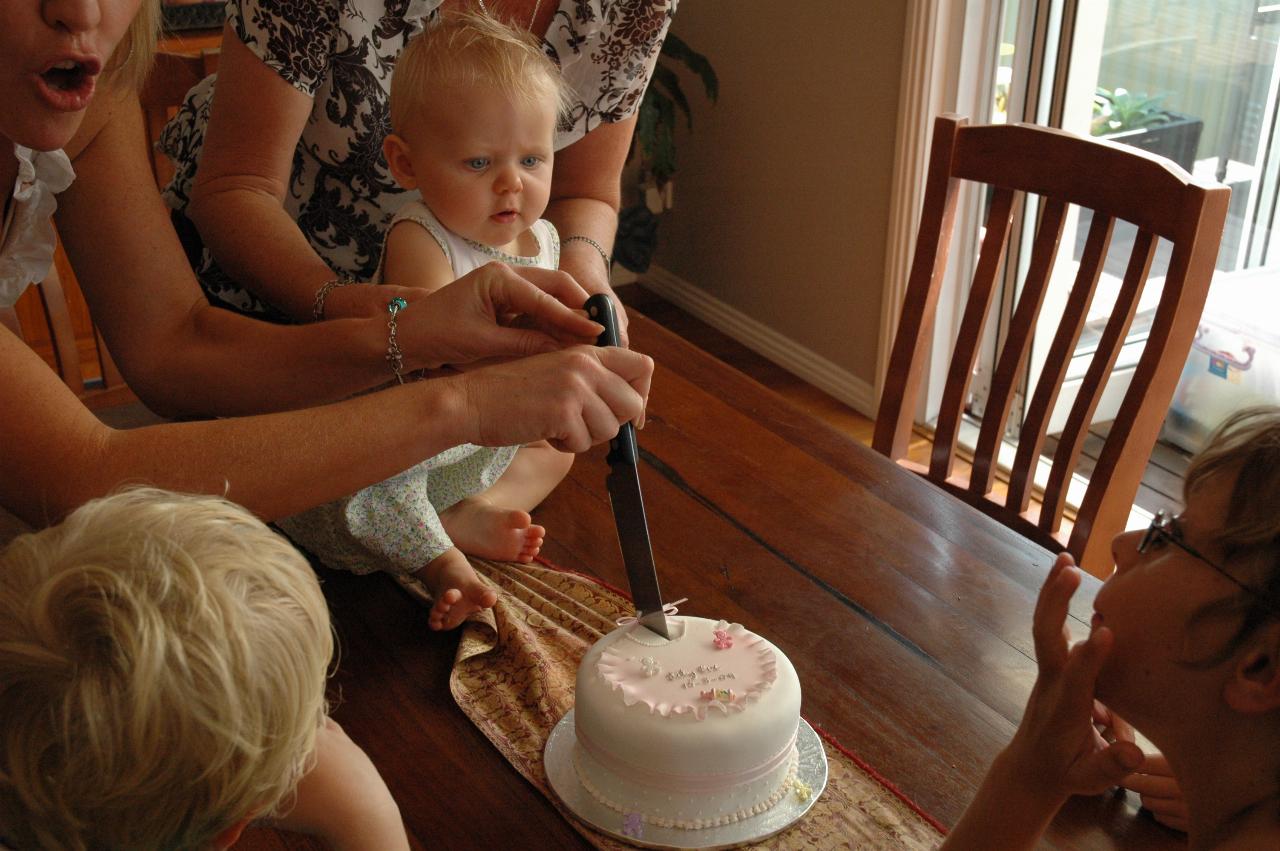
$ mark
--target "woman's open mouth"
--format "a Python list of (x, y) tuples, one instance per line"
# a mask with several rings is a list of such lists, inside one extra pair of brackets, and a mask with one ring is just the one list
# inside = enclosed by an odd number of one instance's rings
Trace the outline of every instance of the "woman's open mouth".
[(97, 77), (101, 69), (101, 63), (95, 59), (82, 59), (66, 58), (53, 63), (37, 76), (39, 91), (43, 98), (56, 109), (68, 111), (78, 111), (87, 107), (95, 89)]

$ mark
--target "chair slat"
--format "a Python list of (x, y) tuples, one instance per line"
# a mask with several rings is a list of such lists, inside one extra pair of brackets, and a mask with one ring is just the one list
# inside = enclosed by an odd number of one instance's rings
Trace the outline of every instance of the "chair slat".
[(1112, 312), (1106, 324), (1070, 412), (1054, 455), (1050, 477), (1044, 493), (1040, 528), (1052, 533), (1057, 532), (1060, 527), (1067, 491), (1096, 409), (1124, 342), (1152, 263), (1157, 243), (1155, 235), (1146, 231), (1138, 231), (1125, 275)]
[(936, 481), (945, 481), (950, 477), (960, 423), (964, 410), (973, 369), (977, 359), (979, 346), (995, 289), (995, 284), (1007, 243), (1013, 212), (1014, 193), (1007, 189), (998, 189), (992, 197), (982, 247), (969, 290), (956, 344), (954, 348), (935, 433), (930, 462), (929, 478)]
[(1065, 224), (1067, 203), (1058, 199), (1047, 199), (1042, 206), (1039, 225), (1036, 230), (1028, 271), (993, 374), (991, 387), (983, 413), (979, 438), (975, 447), (969, 489), (975, 496), (985, 496), (991, 492), (1001, 443), (1019, 380), (1027, 362), (1036, 321), (1041, 310)]
[(84, 393), (84, 382), (75, 335), (57, 265), (51, 266), (47, 277), (39, 285), (39, 293), (54, 351), (54, 356), (60, 376), (72, 391), (79, 395)]
[(1037, 464), (1046, 438), (1048, 424), (1085, 322), (1100, 277), (1114, 227), (1114, 218), (1096, 213), (1092, 219), (1077, 274), (1065, 306), (1062, 319), (1049, 348), (1035, 390), (1030, 399), (1019, 436), (1014, 462), (1010, 471), (1006, 507), (1022, 515), (1028, 511)]
[(914, 407), (933, 334), (936, 307), (947, 262), (956, 213), (958, 181), (949, 176), (950, 152), (955, 142), (952, 125), (939, 122), (935, 127), (930, 160), (926, 176), (925, 199), (905, 297), (889, 363), (886, 370), (873, 437), (873, 448), (894, 460), (906, 459), (914, 416)]

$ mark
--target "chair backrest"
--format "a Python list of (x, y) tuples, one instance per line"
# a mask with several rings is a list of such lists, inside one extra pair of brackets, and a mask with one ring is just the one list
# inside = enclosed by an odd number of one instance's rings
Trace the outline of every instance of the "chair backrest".
[[(1123, 528), (1188, 353), (1211, 281), (1231, 190), (1199, 182), (1166, 160), (1146, 152), (1053, 129), (1024, 124), (970, 126), (962, 116), (943, 115), (935, 123), (921, 220), (905, 298), (877, 415), (872, 447), (901, 463), (905, 457), (922, 378), (927, 369), (940, 291), (945, 275), (961, 180), (986, 184), (990, 192), (985, 232), (950, 361), (926, 477), (1042, 545), (1071, 552), (1086, 569), (1100, 576), (1111, 571), (1110, 539)], [(1027, 195), (1040, 196), (1040, 211), (1027, 274), (997, 356), (968, 480), (953, 476), (958, 434), (1014, 214)], [(1084, 251), (1042, 371), (1030, 395), (1003, 503), (992, 497), (997, 457), (1013, 401), (1025, 374), (1033, 333), (1053, 268), (1069, 205), (1093, 211)], [(1142, 354), (1117, 412), (1068, 535), (1061, 528), (1067, 491), (1092, 420), (1134, 315), (1160, 238), (1172, 244), (1167, 273)], [(1056, 448), (1040, 507), (1031, 506), (1033, 479), (1052, 413), (1099, 281), (1116, 220), (1130, 222), (1138, 228), (1122, 284)]]
[(182, 104), (189, 90), (217, 68), (219, 52), (215, 50), (205, 50), (190, 54), (160, 51), (156, 54), (153, 66), (139, 97), (143, 109), (149, 142), (148, 157), (159, 186), (164, 187), (173, 176), (174, 169), (166, 156), (155, 149), (155, 145), (164, 126)]
[(45, 279), (31, 286), (14, 307), (0, 311), (0, 321), (46, 360), (88, 407), (94, 409), (135, 401), (136, 397), (129, 389), (92, 323), (60, 241), (55, 252), (54, 263)]

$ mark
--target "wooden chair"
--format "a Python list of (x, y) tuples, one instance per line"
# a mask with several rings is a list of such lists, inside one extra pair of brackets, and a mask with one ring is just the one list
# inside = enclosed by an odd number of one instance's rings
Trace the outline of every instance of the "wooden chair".
[(137, 401), (127, 386), (92, 322), (60, 242), (49, 274), (43, 281), (30, 287), (12, 308), (0, 310), (0, 321), (46, 360), (68, 386), (91, 410)]
[[(1197, 181), (1166, 160), (1145, 152), (1052, 129), (1023, 124), (971, 126), (961, 116), (945, 115), (936, 119), (921, 220), (909, 280), (875, 425), (873, 448), (904, 464), (922, 377), (926, 369), (962, 179), (987, 185), (991, 191), (985, 233), (949, 365), (926, 478), (1043, 545), (1072, 553), (1083, 567), (1102, 577), (1111, 573), (1110, 539), (1123, 528), (1189, 350), (1210, 284), (1231, 190)], [(998, 353), (968, 481), (953, 474), (958, 432), (1015, 209), (1027, 194), (1041, 196), (1040, 215), (1025, 281)], [(1070, 204), (1094, 211), (1083, 255), (1043, 369), (1029, 400), (1003, 503), (992, 497), (997, 455), (1013, 400), (1026, 369), (1030, 346)], [(1172, 243), (1172, 255), (1149, 335), (1068, 535), (1061, 529), (1067, 489), (1104, 387), (1132, 321), (1159, 239)], [(1098, 282), (1116, 219), (1136, 224), (1137, 234), (1117, 299), (1060, 436), (1039, 510), (1030, 507), (1034, 474), (1052, 412)]]
[(174, 170), (167, 157), (157, 150), (155, 145), (164, 126), (181, 105), (191, 87), (216, 70), (219, 56), (218, 50), (205, 49), (192, 53), (174, 53), (161, 51), (156, 55), (153, 67), (140, 95), (140, 101), (143, 108), (149, 142), (148, 155), (158, 185), (163, 188), (172, 178)]

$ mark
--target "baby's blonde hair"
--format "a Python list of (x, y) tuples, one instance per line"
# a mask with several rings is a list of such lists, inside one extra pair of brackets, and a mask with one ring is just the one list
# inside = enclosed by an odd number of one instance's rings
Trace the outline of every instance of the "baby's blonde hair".
[(324, 687), (333, 645), (327, 608), (312, 568), (292, 546), (243, 509), (222, 499), (137, 488), (88, 503), (50, 529), (18, 537), (0, 555), (0, 836), (24, 849), (205, 848), (220, 832), (250, 816), (270, 814), (289, 800), (314, 751), (316, 736), (326, 714)]
[(141, 91), (151, 68), (155, 54), (162, 15), (160, 0), (142, 0), (137, 12), (124, 36), (116, 47), (106, 65), (105, 71), (112, 83), (122, 88)]
[[(495, 87), (512, 97), (531, 102), (552, 102), (559, 117), (567, 111), (571, 102), (571, 92), (553, 61), (543, 52), (539, 40), (527, 32), (516, 30), (485, 15), (467, 12), (443, 12), (424, 31), (412, 39), (397, 60), (390, 93), (390, 112), (393, 132), (402, 133), (408, 122), (426, 106), (433, 90), (455, 85), (482, 85)], [(447, 104), (446, 108), (465, 108), (465, 104)]]

